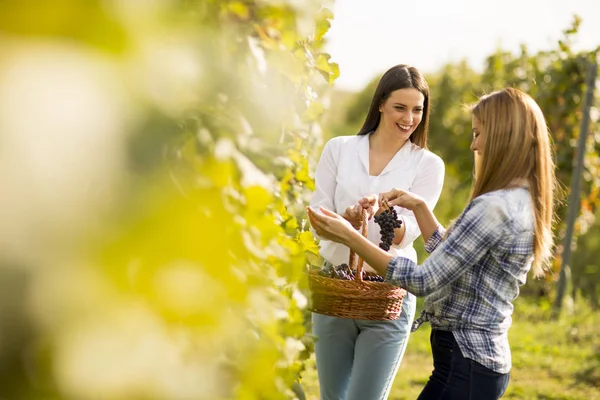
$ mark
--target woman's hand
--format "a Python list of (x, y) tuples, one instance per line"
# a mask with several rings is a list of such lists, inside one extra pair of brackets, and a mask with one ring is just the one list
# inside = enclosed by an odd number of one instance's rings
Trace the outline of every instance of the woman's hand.
[(367, 210), (367, 218), (371, 219), (376, 212), (378, 208), (378, 201), (376, 195), (371, 195), (360, 199), (356, 205), (347, 208), (343, 214), (343, 218), (350, 222), (355, 229), (360, 229), (362, 225), (362, 214), (363, 210)]
[[(422, 235), (423, 238), (426, 242), (431, 236), (438, 229), (439, 223), (423, 198), (416, 194), (398, 189), (394, 189), (390, 191), (380, 194), (380, 204), (384, 204), (387, 200), (387, 203), (390, 207), (397, 206), (407, 209), (413, 212)], [(406, 224), (402, 225), (406, 230)]]
[(355, 230), (349, 222), (341, 216), (320, 206), (321, 213), (307, 206), (307, 212), (311, 225), (318, 235), (325, 239), (340, 243), (350, 248), (379, 274), (385, 276), (387, 268), (392, 256), (370, 241), (359, 232)]
[(356, 205), (348, 207), (345, 211), (342, 217), (346, 220), (356, 229), (360, 229), (362, 225), (362, 207), (360, 204), (356, 204)]
[(392, 189), (391, 191), (382, 193), (380, 195), (379, 201), (381, 205), (385, 200), (390, 207), (397, 206), (413, 211), (418, 208), (426, 206), (426, 203), (424, 199), (418, 195), (410, 192), (399, 189)]
[(367, 213), (368, 219), (371, 219), (376, 213), (379, 207), (379, 204), (378, 199), (376, 195), (370, 195), (359, 200), (358, 204), (362, 207), (362, 208), (367, 210)]
[(319, 236), (325, 239), (344, 244), (349, 243), (350, 238), (354, 235), (359, 234), (349, 221), (339, 215), (321, 207), (320, 208), (321, 214), (307, 206), (307, 211), (310, 223), (313, 228)]

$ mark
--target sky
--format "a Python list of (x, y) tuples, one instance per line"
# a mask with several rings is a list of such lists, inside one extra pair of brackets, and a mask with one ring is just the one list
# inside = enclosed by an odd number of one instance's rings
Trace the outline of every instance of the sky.
[(435, 71), (446, 63), (466, 59), (474, 69), (482, 70), (485, 58), (499, 48), (517, 52), (521, 44), (525, 44), (531, 52), (554, 48), (564, 29), (570, 27), (573, 15), (578, 14), (583, 20), (574, 45), (575, 50), (592, 50), (600, 46), (600, 0), (364, 0), (335, 0), (333, 9), (334, 15), (327, 37), (326, 50), (340, 67), (340, 75), (335, 84), (337, 88), (345, 90), (360, 90), (373, 78), (379, 76), (390, 67), (397, 64), (411, 64), (426, 73)]

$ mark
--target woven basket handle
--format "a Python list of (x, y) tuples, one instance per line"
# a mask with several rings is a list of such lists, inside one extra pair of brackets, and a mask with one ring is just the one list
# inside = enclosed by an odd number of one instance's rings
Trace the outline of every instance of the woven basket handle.
[[(361, 232), (364, 237), (367, 237), (368, 233), (368, 221), (367, 210), (363, 208), (361, 216)], [(356, 270), (357, 270), (355, 280), (362, 281), (362, 275), (364, 260), (360, 257), (358, 257), (358, 262)], [(349, 263), (349, 268), (354, 269), (355, 262), (357, 257), (354, 251), (350, 248)]]

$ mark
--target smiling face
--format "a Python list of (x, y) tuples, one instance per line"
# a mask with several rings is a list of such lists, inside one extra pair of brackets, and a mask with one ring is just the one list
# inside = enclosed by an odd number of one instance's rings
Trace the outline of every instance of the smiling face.
[(412, 88), (394, 90), (387, 99), (380, 105), (381, 118), (378, 130), (382, 130), (387, 135), (392, 135), (396, 138), (404, 141), (408, 140), (423, 118), (423, 114), (425, 97), (419, 90)]

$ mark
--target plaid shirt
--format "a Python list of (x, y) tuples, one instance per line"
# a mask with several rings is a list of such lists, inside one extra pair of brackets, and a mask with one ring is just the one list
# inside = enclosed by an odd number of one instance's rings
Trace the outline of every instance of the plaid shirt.
[(429, 321), (434, 329), (452, 331), (463, 356), (473, 360), (499, 373), (508, 373), (511, 367), (511, 356), (507, 334), (512, 321), (513, 301), (519, 294), (519, 286), (525, 283), (533, 255), (533, 208), (529, 192), (521, 187), (496, 191), (479, 196), (471, 202), (454, 224), (444, 239), (444, 229), (440, 226), (426, 244), (426, 250), (431, 253), (427, 260), (419, 266), (412, 261), (401, 257), (394, 258), (388, 265), (386, 279), (394, 284), (405, 288), (418, 296), (427, 296), (423, 312), (417, 322)]

